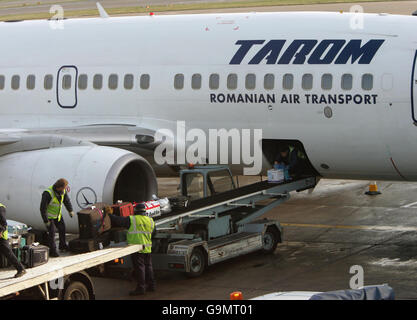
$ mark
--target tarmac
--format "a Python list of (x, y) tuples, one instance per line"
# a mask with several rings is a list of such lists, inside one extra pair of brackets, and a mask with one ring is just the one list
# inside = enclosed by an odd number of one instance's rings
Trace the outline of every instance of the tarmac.
[[(343, 289), (349, 289), (351, 278), (355, 275), (350, 273), (352, 266), (361, 266), (364, 270), (364, 285), (387, 284), (393, 287), (397, 299), (417, 299), (417, 275), (415, 271), (417, 266), (417, 183), (387, 182), (379, 182), (378, 186), (382, 194), (373, 197), (363, 194), (368, 188), (368, 181), (336, 180), (321, 180), (312, 194), (307, 191), (293, 194), (289, 201), (270, 211), (265, 217), (279, 220), (284, 228), (283, 241), (272, 255), (267, 255), (257, 252), (212, 266), (199, 278), (189, 279), (182, 273), (156, 271), (157, 291), (136, 299), (182, 299), (186, 300), (201, 299), (227, 299), (232, 291), (241, 291), (246, 299), (277, 291), (327, 291)], [(129, 280), (94, 278), (98, 299), (132, 299), (127, 293), (134, 288), (134, 283)], [(160, 184), (166, 186), (162, 193), (175, 193), (176, 180), (165, 180)]]
[[(316, 4), (310, 5), (292, 5), (274, 6), (220, 9), (162, 12), (157, 14), (178, 14), (213, 13), (244, 12), (299, 11), (332, 11), (339, 12), (341, 11), (348, 12), (353, 5), (360, 5), (366, 13), (384, 13), (410, 15), (417, 10), (417, 1), (392, 1), (390, 2), (373, 2), (345, 3)], [(74, 0), (44, 0), (40, 1), (36, 0), (18, 0), (14, 1), (6, 0), (0, 1), (0, 16), (25, 14), (36, 13), (48, 13), (52, 5), (61, 5), (65, 11), (72, 11), (96, 9), (96, 0), (84, 0), (80, 1)], [(103, 0), (99, 1), (104, 8), (118, 8), (153, 5), (154, 6), (160, 5), (179, 4), (216, 2), (224, 2), (224, 0), (125, 0)], [(243, 0), (227, 0), (227, 2), (241, 1)]]

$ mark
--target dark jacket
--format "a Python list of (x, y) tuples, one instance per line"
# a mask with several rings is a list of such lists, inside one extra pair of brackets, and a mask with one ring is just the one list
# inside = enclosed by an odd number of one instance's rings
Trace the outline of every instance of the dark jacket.
[[(130, 219), (130, 217), (122, 217), (111, 214), (110, 216), (111, 222), (112, 227), (117, 227), (122, 228), (129, 229), (131, 224)], [(153, 238), (156, 232), (156, 228), (155, 227), (152, 233), (152, 236)]]
[[(48, 191), (44, 191), (42, 195), (42, 198), (40, 206), (40, 210), (43, 221), (46, 223), (48, 222), (47, 212), (47, 208), (52, 198)], [(73, 208), (69, 197), (67, 193), (66, 192), (63, 201), (63, 203), (69, 212), (73, 211)], [(55, 189), (54, 189), (53, 190), (59, 200), (61, 196)]]
[(0, 207), (0, 233), (2, 233), (6, 230), (7, 230), (6, 210), (5, 208), (6, 207)]
[(276, 161), (279, 163), (282, 163), (288, 166), (290, 171), (297, 165), (298, 160), (297, 153), (297, 149), (293, 149), (293, 151), (288, 153), (287, 157), (283, 158), (279, 152), (275, 160)]

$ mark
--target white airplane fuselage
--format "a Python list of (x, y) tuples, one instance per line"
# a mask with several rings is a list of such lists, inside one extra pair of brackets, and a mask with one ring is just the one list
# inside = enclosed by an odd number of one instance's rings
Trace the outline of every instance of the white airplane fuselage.
[[(232, 128), (263, 129), (263, 139), (297, 140), (302, 143), (312, 165), (325, 178), (417, 180), (417, 128), (414, 124), (412, 99), (417, 100), (417, 80), (415, 58), (417, 47), (417, 17), (371, 14), (363, 16), (363, 28), (352, 28), (353, 15), (344, 13), (250, 13), (79, 19), (64, 20), (61, 28), (48, 21), (0, 22), (0, 38), (3, 49), (0, 54), (0, 75), (4, 76), (4, 88), (0, 90), (0, 129), (29, 129), (66, 128), (84, 125), (107, 124), (127, 124), (151, 129), (174, 128), (175, 120), (184, 120), (188, 128)], [(237, 74), (237, 89), (228, 89), (227, 80), (229, 74)], [(346, 73), (352, 77), (352, 88), (342, 89), (341, 79)], [(174, 87), (175, 74), (184, 74), (184, 85), (181, 90)], [(219, 89), (210, 89), (209, 80), (211, 74), (219, 75)], [(292, 89), (283, 88), (283, 77), (286, 73), (293, 76)], [(256, 87), (248, 89), (245, 84), (248, 73), (256, 76)], [(133, 89), (124, 89), (124, 77), (128, 74), (134, 77)], [(274, 75), (274, 88), (264, 88), (264, 78), (268, 74)], [(193, 74), (201, 75), (201, 89), (191, 88)], [(149, 88), (140, 89), (140, 77), (144, 74), (149, 75)], [(101, 89), (92, 88), (95, 74), (103, 75)], [(331, 88), (323, 89), (322, 78), (325, 73), (331, 75)], [(53, 75), (53, 87), (47, 91), (44, 87), (45, 75)], [(303, 76), (312, 74), (312, 88), (303, 88)], [(116, 90), (109, 88), (109, 77), (116, 73), (118, 81)], [(79, 75), (87, 75), (87, 89), (79, 89)], [(61, 84), (66, 73), (71, 75), (69, 89), (64, 89)], [(362, 83), (364, 74), (372, 76), (372, 89)], [(331, 116), (327, 118), (324, 109), (331, 108)], [(370, 47), (359, 51), (368, 42)], [(34, 79), (35, 87), (27, 83)]]

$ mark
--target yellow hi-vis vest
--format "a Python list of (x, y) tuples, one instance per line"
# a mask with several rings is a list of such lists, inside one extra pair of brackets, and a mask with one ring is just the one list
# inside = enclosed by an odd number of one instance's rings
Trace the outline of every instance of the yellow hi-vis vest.
[(61, 196), (60, 199), (58, 199), (53, 189), (53, 186), (51, 186), (45, 190), (51, 195), (51, 200), (47, 207), (48, 220), (49, 219), (58, 219), (59, 222), (61, 220), (62, 212), (62, 206), (64, 198), (66, 192), (65, 189)]
[(130, 216), (130, 227), (127, 234), (127, 240), (128, 244), (142, 244), (145, 248), (139, 253), (151, 253), (152, 243), (151, 236), (155, 226), (154, 220), (149, 217), (141, 215), (137, 215), (133, 216)]
[[(1, 238), (5, 240), (8, 240), (8, 229), (6, 225), (6, 229), (5, 231), (1, 233)], [(2, 204), (0, 202), (0, 207), (2, 207), (7, 208)]]

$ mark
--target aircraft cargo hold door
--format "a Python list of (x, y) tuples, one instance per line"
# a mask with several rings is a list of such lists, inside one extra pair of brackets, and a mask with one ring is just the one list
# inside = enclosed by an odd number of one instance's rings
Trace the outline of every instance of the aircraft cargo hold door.
[(58, 70), (57, 81), (57, 101), (59, 106), (63, 108), (74, 108), (77, 104), (77, 83), (78, 71), (75, 66), (63, 66)]
[(417, 125), (417, 49), (414, 56), (414, 57), (412, 73), (411, 78), (411, 100), (412, 118), (414, 122), (415, 125)]

